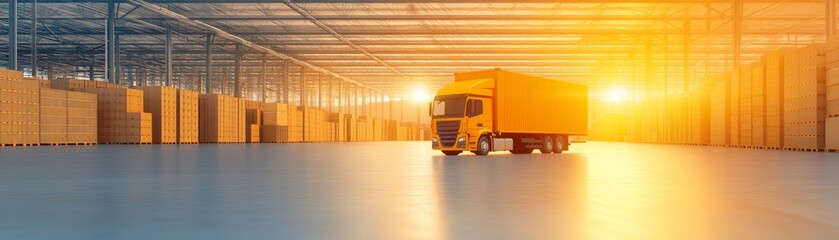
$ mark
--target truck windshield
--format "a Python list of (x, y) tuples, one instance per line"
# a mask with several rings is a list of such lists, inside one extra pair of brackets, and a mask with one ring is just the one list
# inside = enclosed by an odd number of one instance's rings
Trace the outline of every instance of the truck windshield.
[(466, 98), (447, 98), (445, 99), (436, 99), (433, 101), (432, 112), (433, 113), (432, 117), (444, 117), (459, 116), (463, 116), (465, 108)]

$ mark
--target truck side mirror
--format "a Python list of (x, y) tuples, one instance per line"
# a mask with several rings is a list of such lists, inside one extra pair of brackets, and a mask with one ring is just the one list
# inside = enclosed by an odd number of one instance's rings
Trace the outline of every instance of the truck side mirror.
[(428, 116), (431, 117), (432, 115), (432, 102), (429, 102), (428, 105)]

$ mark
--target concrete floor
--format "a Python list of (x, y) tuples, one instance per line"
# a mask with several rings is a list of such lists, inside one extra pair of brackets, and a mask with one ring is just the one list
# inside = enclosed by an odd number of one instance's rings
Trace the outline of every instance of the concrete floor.
[(93, 146), (63, 147), (0, 148), (0, 239), (561, 239), (835, 239), (839, 234), (839, 154), (596, 142), (572, 145), (572, 151), (559, 155), (509, 155), (445, 157), (429, 149), (428, 142), (379, 142), (306, 144)]

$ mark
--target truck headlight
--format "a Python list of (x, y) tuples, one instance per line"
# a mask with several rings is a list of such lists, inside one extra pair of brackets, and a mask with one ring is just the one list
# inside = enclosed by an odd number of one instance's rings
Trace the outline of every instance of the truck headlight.
[(433, 138), (432, 139), (432, 143), (434, 143), (434, 144), (438, 143), (438, 139), (435, 137)]
[(460, 143), (465, 143), (466, 141), (465, 137), (461, 137), (459, 138), (458, 138), (457, 142)]

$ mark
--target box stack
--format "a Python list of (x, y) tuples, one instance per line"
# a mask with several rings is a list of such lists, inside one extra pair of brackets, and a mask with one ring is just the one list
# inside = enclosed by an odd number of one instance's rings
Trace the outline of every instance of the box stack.
[(344, 123), (346, 114), (338, 113), (329, 113), (329, 121), (331, 128), (332, 136), (329, 141), (340, 142), (346, 141), (346, 132), (345, 130), (346, 126)]
[(178, 111), (178, 143), (183, 144), (194, 144), (199, 142), (199, 107), (198, 92), (178, 89), (177, 91)]
[(290, 106), (289, 111), (289, 129), (288, 136), (289, 142), (303, 142), (304, 137), (303, 134), (304, 116), (302, 107), (296, 106)]
[(757, 64), (752, 68), (751, 91), (751, 110), (752, 146), (759, 147), (764, 147), (766, 142), (765, 130), (766, 116), (765, 93), (765, 68), (763, 64)]
[(168, 87), (156, 86), (138, 86), (133, 88), (143, 91), (144, 112), (148, 112), (152, 114), (152, 127), (153, 143), (160, 144), (173, 144), (178, 142), (178, 102), (177, 89)]
[(117, 84), (100, 81), (68, 79), (56, 79), (50, 81), (50, 88), (57, 89), (65, 90), (78, 91), (85, 92), (85, 89), (98, 88), (123, 88), (121, 85)]
[(398, 134), (398, 122), (395, 120), (388, 120), (390, 121), (386, 121), (386, 136), (385, 140), (390, 141), (399, 141)]
[(740, 68), (735, 68), (732, 73), (729, 83), (729, 113), (730, 111), (729, 126), (730, 129), (729, 134), (729, 146), (741, 146), (740, 141), (740, 135), (741, 131), (740, 124), (741, 124), (740, 119), (741, 114), (740, 111), (740, 102), (741, 98), (740, 91)]
[(275, 143), (281, 143), (288, 142), (289, 117), (288, 110), (288, 105), (280, 103), (270, 103), (264, 105), (262, 126), (261, 140), (262, 142)]
[(752, 64), (745, 64), (740, 68), (739, 89), (739, 137), (740, 135), (739, 146), (746, 147), (753, 146), (752, 141), (752, 91), (752, 73), (754, 65)]
[(345, 137), (347, 142), (353, 142), (358, 141), (357, 132), (357, 119), (356, 115), (350, 114), (345, 114), (344, 117), (344, 121)]
[[(687, 119), (689, 123), (688, 144), (699, 145), (706, 145), (710, 144), (710, 93), (707, 86), (689, 93), (689, 101), (687, 109), (689, 114), (688, 114)], [(715, 80), (705, 80), (708, 82), (712, 82)]]
[(69, 91), (67, 91), (67, 144), (96, 144), (98, 141), (98, 98), (97, 94)]
[(784, 140), (785, 148), (799, 150), (817, 150), (824, 149), (825, 145), (826, 95), (825, 56), (825, 44), (814, 44), (803, 48), (797, 49), (784, 57)]
[(199, 94), (199, 141), (203, 143), (241, 143), (245, 142), (246, 125), (245, 106), (244, 100), (219, 94)]
[(67, 91), (42, 88), (40, 90), (40, 144), (67, 144), (67, 116), (68, 112), (67, 105)]
[(261, 135), (260, 137), (261, 129), (261, 125), (257, 124), (249, 124), (246, 133), (246, 142), (249, 143), (257, 143), (261, 142)]
[(359, 116), (356, 118), (355, 135), (355, 141), (368, 141), (367, 138), (367, 119), (369, 119), (365, 116)]
[(381, 119), (377, 118), (373, 118), (372, 121), (372, 141), (382, 141), (383, 132), (382, 130), (384, 129), (383, 122)]
[(731, 76), (725, 75), (716, 81), (715, 85), (711, 93), (711, 101), (709, 115), (710, 113), (710, 144), (714, 146), (728, 146), (730, 134), (729, 133), (729, 117), (730, 119), (728, 100), (729, 102), (728, 82)]
[(98, 138), (99, 143), (110, 144), (136, 144), (151, 143), (152, 130), (151, 119), (151, 114), (144, 114), (143, 92), (135, 89), (109, 88), (84, 88), (86, 92), (97, 94), (98, 110)]
[(826, 47), (826, 101), (825, 144), (825, 148), (830, 151), (839, 151), (839, 35), (835, 35), (828, 39)]
[(40, 120), (39, 113), (40, 109), (39, 104), (39, 83), (36, 81), (24, 80), (21, 72), (8, 70), (4, 69), (0, 69), (0, 146), (10, 145), (13, 146), (19, 146), (35, 145), (40, 143), (39, 124)]
[(260, 137), (261, 127), (263, 123), (264, 105), (262, 103), (251, 101), (246, 101), (246, 124), (249, 126), (246, 130), (246, 142), (251, 143), (257, 143), (261, 141)]
[(765, 133), (765, 146), (774, 149), (780, 149), (784, 147), (783, 136), (783, 118), (784, 80), (784, 64), (783, 60), (784, 52), (790, 49), (781, 49), (768, 53), (762, 58), (765, 65), (765, 104), (766, 108)]

